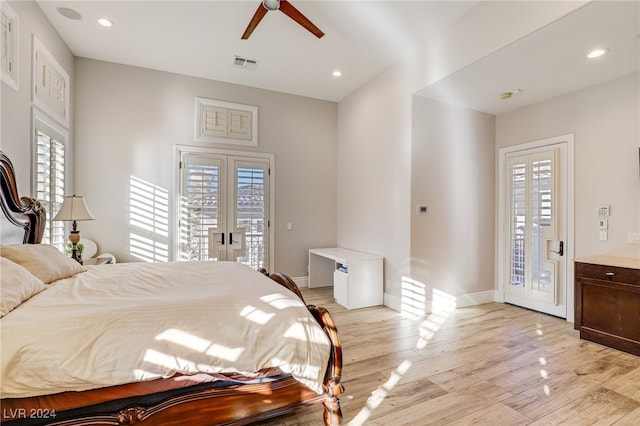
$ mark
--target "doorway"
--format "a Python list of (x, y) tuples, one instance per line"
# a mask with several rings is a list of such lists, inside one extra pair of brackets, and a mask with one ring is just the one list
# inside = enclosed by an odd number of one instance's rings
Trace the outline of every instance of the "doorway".
[(245, 264), (254, 269), (271, 267), (271, 183), (272, 156), (259, 154), (213, 150), (194, 150), (179, 149), (179, 165), (178, 260), (207, 260), (232, 261)]
[(573, 135), (567, 135), (500, 150), (500, 167), (499, 288), (503, 301), (509, 303), (571, 320), (573, 316), (571, 259), (572, 223), (572, 184), (571, 179)]

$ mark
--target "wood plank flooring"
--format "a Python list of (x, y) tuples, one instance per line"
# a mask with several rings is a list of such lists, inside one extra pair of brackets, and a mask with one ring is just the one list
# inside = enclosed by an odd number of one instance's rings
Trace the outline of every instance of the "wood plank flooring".
[[(331, 313), (340, 333), (344, 359), (342, 383), (346, 386), (341, 402), (345, 425), (619, 425), (640, 425), (640, 358), (579, 339), (571, 324), (561, 319), (505, 304), (495, 303), (440, 312), (419, 318), (408, 318), (384, 306), (349, 311), (333, 302), (332, 287), (316, 289), (302, 289), (306, 302), (326, 307)], [(289, 415), (257, 423), (263, 426), (322, 425), (322, 406), (313, 406)]]

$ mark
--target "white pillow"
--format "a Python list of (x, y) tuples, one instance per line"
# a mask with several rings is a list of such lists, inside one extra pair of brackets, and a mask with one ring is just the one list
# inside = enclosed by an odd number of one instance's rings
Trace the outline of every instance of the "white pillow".
[(53, 246), (40, 244), (18, 244), (12, 245), (0, 246), (0, 256), (8, 259), (24, 267), (36, 277), (46, 284), (50, 283), (57, 280), (70, 277), (85, 270), (80, 264), (71, 258), (66, 256)]
[(4, 316), (28, 299), (46, 288), (45, 284), (40, 280), (34, 276), (25, 268), (5, 258), (0, 258), (0, 318)]

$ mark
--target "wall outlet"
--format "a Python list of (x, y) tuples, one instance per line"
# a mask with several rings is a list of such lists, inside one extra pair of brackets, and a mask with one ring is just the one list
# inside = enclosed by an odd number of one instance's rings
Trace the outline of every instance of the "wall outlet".
[(640, 233), (628, 233), (628, 243), (636, 244), (640, 244)]

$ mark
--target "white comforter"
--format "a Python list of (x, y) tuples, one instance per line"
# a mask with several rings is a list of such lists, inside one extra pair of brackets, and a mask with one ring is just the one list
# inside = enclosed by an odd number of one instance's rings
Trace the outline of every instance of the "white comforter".
[(172, 262), (149, 264), (121, 264), (92, 267), (72, 278), (57, 281), (0, 320), (1, 358), (0, 394), (2, 398), (42, 395), (66, 391), (77, 391), (166, 377), (177, 374), (233, 372), (252, 373), (264, 368), (278, 367), (320, 394), (329, 355), (329, 340), (302, 302), (287, 289), (245, 266), (229, 262)]

